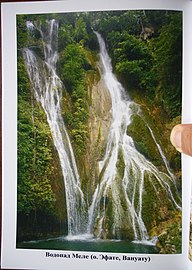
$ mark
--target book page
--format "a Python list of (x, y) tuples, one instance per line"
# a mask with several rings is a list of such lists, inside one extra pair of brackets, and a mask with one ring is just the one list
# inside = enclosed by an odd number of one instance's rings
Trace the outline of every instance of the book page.
[[(191, 168), (191, 158), (184, 155), (183, 159), (186, 167), (186, 172), (187, 174), (185, 179), (186, 179), (186, 189), (188, 186), (188, 190), (184, 190), (188, 199), (188, 203), (186, 200), (186, 204), (187, 202), (189, 206), (189, 212), (187, 208), (187, 211), (186, 220), (189, 220), (189, 234), (187, 229), (185, 235), (185, 240), (189, 239), (189, 247), (188, 251), (189, 265), (188, 269), (192, 269), (191, 254), (191, 247), (192, 249), (191, 242), (191, 193), (192, 195), (191, 187), (192, 189), (191, 181), (192, 177), (191, 175), (191, 171), (188, 171), (188, 174), (187, 172), (187, 168)], [(184, 102), (187, 105), (183, 107), (183, 122), (189, 124), (187, 123), (191, 123), (192, 110), (190, 104), (191, 96), (191, 92), (190, 88), (191, 84), (189, 79), (191, 75), (192, 63), (192, 58), (189, 53), (185, 57), (185, 64), (187, 64), (185, 71), (185, 74), (187, 81), (185, 85), (185, 90), (187, 87), (189, 95), (189, 99), (187, 102), (186, 98)], [(192, 41), (191, 34), (191, 28), (192, 22), (190, 16), (186, 16), (187, 18), (185, 22), (185, 26), (184, 28), (185, 34), (188, 38), (188, 42), (185, 42), (184, 45), (185, 51), (191, 50), (190, 49)], [(190, 12), (191, 6), (191, 2), (188, 3), (189, 6), (185, 13), (189, 14)]]
[(191, 58), (188, 54), (190, 45), (188, 24), (190, 7), (188, 1), (144, 1), (131, 2), (119, 1), (90, 3), (90, 1), (82, 0), (77, 3), (73, 1), (22, 3), (2, 4), (3, 76), (3, 159), (2, 267), (7, 268), (49, 269), (78, 268), (110, 268), (153, 269), (187, 269), (188, 261), (189, 225), (189, 182), (191, 159), (178, 153), (170, 143), (169, 137), (172, 127), (180, 122), (187, 123), (191, 122), (190, 95), (191, 78), (190, 73)]
[[(190, 212), (190, 229), (189, 244), (189, 258), (191, 262), (192, 260), (192, 232), (191, 228), (192, 224), (192, 210)], [(190, 203), (190, 207), (192, 208), (191, 205)]]

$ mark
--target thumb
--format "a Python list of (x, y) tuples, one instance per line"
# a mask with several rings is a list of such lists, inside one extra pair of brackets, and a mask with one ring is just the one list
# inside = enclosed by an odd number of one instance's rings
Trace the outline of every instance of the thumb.
[(192, 124), (179, 124), (174, 127), (171, 133), (170, 140), (173, 145), (178, 151), (188, 155), (192, 156)]

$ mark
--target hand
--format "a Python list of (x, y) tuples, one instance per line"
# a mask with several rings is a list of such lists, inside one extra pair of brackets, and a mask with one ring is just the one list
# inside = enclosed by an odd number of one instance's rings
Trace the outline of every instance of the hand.
[(192, 124), (179, 124), (174, 127), (171, 133), (170, 140), (173, 145), (179, 152), (192, 156)]

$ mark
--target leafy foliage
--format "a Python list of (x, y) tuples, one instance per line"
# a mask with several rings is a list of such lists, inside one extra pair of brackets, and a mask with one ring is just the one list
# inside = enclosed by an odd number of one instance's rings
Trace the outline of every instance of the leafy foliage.
[(52, 173), (52, 167), (50, 167), (50, 162), (52, 158), (50, 149), (49, 144), (48, 138), (50, 138), (50, 132), (48, 126), (40, 121), (37, 117), (42, 116), (39, 111), (34, 111), (33, 114), (34, 119), (32, 119), (31, 110), (27, 102), (23, 101), (21, 97), (19, 97), (18, 118), (19, 118), (18, 125), (18, 211), (29, 215), (31, 211), (43, 210), (43, 211), (48, 213), (53, 211), (55, 202), (55, 198), (50, 182), (50, 177)]
[(115, 69), (118, 74), (120, 79), (127, 89), (129, 89), (129, 93), (133, 89), (144, 92), (147, 98), (154, 100), (159, 105), (160, 103), (164, 110), (168, 113), (171, 118), (178, 116), (181, 112), (182, 62), (182, 17), (180, 12), (162, 11), (147, 11), (143, 12), (139, 11), (117, 13), (117, 12), (107, 13), (105, 17), (97, 21), (96, 27), (103, 35), (108, 45)]
[(87, 126), (88, 114), (87, 90), (85, 82), (85, 73), (86, 69), (89, 65), (85, 56), (85, 54), (81, 46), (74, 44), (69, 44), (61, 54), (60, 63), (61, 68), (60, 73), (63, 80), (67, 88), (71, 93), (72, 104), (71, 113), (64, 114), (64, 118), (66, 119), (67, 123), (71, 130), (72, 139), (75, 145), (76, 152), (79, 156), (84, 152), (85, 148), (86, 141), (88, 136)]
[(73, 88), (77, 86), (79, 82), (83, 80), (83, 75), (84, 71), (83, 67), (85, 66), (86, 61), (85, 56), (82, 49), (79, 45), (73, 44), (69, 44), (65, 49), (60, 55), (59, 68), (59, 73), (68, 91), (73, 91)]
[(17, 38), (19, 42), (18, 43), (18, 49), (22, 48), (27, 45), (28, 40), (28, 36), (27, 31), (28, 33), (26, 26), (26, 16), (24, 15), (19, 15), (21, 16), (17, 16)]
[(157, 49), (156, 50), (156, 64), (155, 69), (157, 72), (159, 83), (157, 94), (159, 99), (162, 103), (164, 107), (169, 113), (169, 114), (174, 117), (181, 113), (181, 98), (182, 90), (181, 92), (182, 84), (182, 20), (180, 14), (177, 13), (170, 16), (169, 23), (163, 26), (161, 30), (160, 34), (156, 42)]

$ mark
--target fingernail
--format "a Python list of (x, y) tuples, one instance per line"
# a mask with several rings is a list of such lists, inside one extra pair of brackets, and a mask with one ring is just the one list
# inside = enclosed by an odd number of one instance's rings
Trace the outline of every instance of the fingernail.
[(172, 131), (171, 134), (171, 142), (176, 149), (180, 152), (182, 152), (181, 139), (181, 132), (180, 128), (176, 126)]

